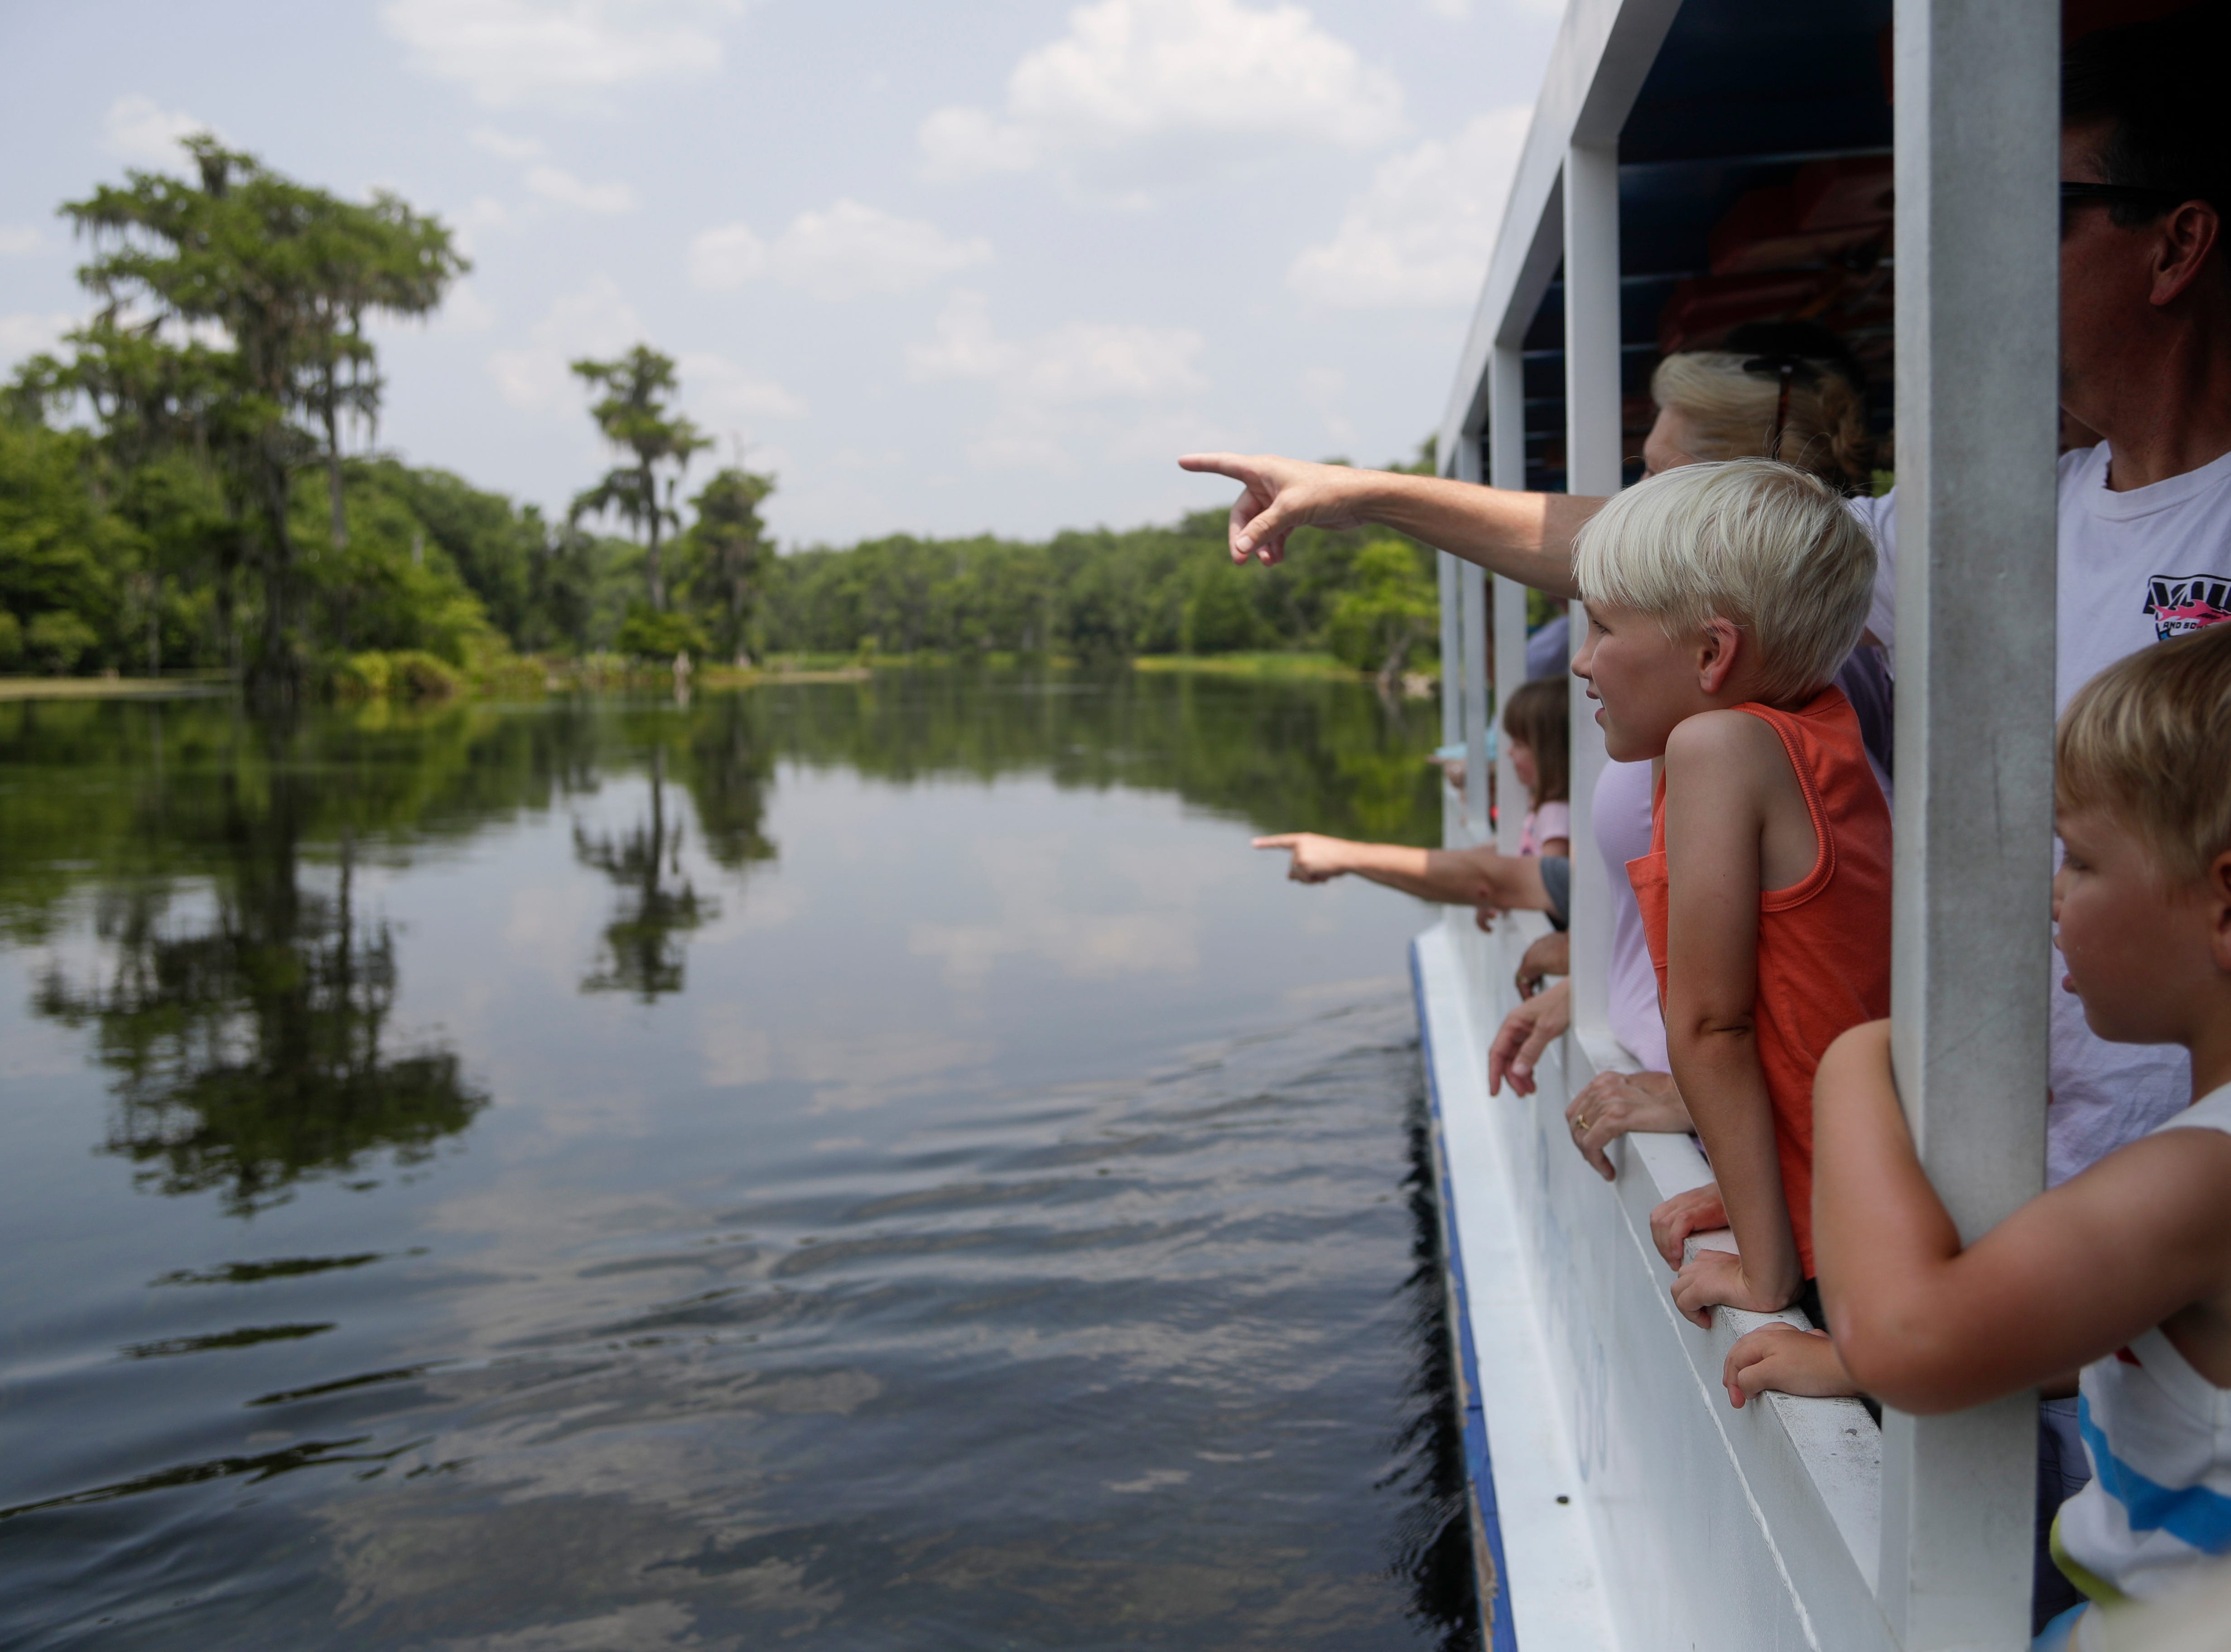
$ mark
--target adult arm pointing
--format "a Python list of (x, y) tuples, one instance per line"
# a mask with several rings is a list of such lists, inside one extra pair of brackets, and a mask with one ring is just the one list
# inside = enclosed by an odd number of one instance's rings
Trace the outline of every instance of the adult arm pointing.
[(1232, 509), (1228, 540), (1235, 563), (1253, 557), (1268, 565), (1282, 559), (1290, 533), (1304, 525), (1332, 529), (1380, 524), (1549, 594), (1570, 597), (1573, 534), (1606, 502), (1602, 499), (1493, 488), (1440, 478), (1308, 462), (1277, 456), (1207, 453), (1182, 455), (1178, 463), (1190, 471), (1221, 474), (1240, 483), (1244, 490)]

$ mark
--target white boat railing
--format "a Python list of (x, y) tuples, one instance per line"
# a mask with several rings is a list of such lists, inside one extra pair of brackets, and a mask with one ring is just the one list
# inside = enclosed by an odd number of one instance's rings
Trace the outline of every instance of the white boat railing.
[[(1772, 1399), (1736, 1413), (1717, 1381), (1727, 1343), (1759, 1319), (1724, 1311), (1710, 1333), (1678, 1319), (1647, 1230), (1651, 1205), (1709, 1175), (1687, 1138), (1630, 1137), (1616, 1149), (1617, 1183), (1605, 1184), (1571, 1147), (1562, 1105), (1600, 1066), (1631, 1065), (1605, 1020), (1609, 890), (1587, 816), (1604, 753), (1584, 697), (1574, 697), (1574, 1025), (1527, 1100), (1484, 1094), (1485, 1049), (1507, 1008), (1523, 932), (1482, 938), (1459, 912), (1419, 941), (1417, 962), (1458, 1253), (1510, 1575), (1494, 1580), (1502, 1645), (1756, 1648), (2015, 1649), (2026, 1644), (2033, 1534), (2034, 1396), (1937, 1419), (1888, 1413), (1879, 1431), (1856, 1402)], [(1965, 1236), (1980, 1232), (2041, 1185), (2046, 1072), (2053, 635), (2059, 7), (2044, 0), (1898, 0), (1895, 5), (1898, 506), (1897, 792), (1893, 1007), (1896, 1070), (1924, 1161)], [(1524, 486), (1523, 341), (1562, 261), (1567, 487), (1607, 494), (1621, 484), (1619, 138), (1683, 0), (1573, 0), (1562, 25), (1439, 442), (1446, 474)], [(1477, 568), (1443, 558), (1445, 740), (1468, 746), (1465, 806), (1446, 810), (1450, 842), (1486, 840), (1488, 590)], [(1497, 578), (1491, 606), (1497, 705), (1524, 679), (1524, 590)], [(1504, 809), (1497, 837), (1512, 848), (1520, 810)], [(1588, 1542), (1572, 1548), (1571, 1510), (1586, 1516)], [(1497, 793), (1522, 797), (1505, 760)]]

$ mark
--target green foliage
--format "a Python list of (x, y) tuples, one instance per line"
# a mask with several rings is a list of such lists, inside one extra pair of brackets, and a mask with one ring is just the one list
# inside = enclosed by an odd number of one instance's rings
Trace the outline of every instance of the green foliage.
[(368, 650), (351, 655), (333, 673), (333, 684), (337, 698), (353, 700), (391, 699), (411, 701), (447, 700), (462, 690), (464, 677), (451, 664), (424, 650), (406, 649), (391, 652)]
[[(217, 482), (231, 529), (217, 544), (222, 571), (254, 570), (261, 614), (251, 681), (281, 699), (300, 691), (307, 661), (294, 512), (296, 473), (317, 462), (327, 469), (332, 542), (347, 545), (340, 428), (349, 419), (368, 423), (378, 406), (379, 377), (363, 323), (370, 316), (425, 314), (465, 265), (442, 225), (385, 193), (357, 204), (290, 180), (203, 133), (183, 142), (198, 176), (191, 181), (139, 170), (61, 210), (96, 248), (79, 278), (103, 307), (94, 322), (72, 335), (73, 363), (35, 362), (17, 398), (50, 403), (66, 394), (83, 396), (100, 421), (114, 456), (129, 465), (165, 452), (192, 454)], [(128, 311), (152, 318), (127, 326), (119, 318)]]
[(1402, 673), (1413, 651), (1434, 636), (1439, 619), (1436, 586), (1418, 551), (1406, 541), (1380, 539), (1364, 546), (1355, 558), (1353, 584), (1335, 603), (1328, 627), (1328, 640), (1334, 653), (1356, 668), (1376, 672), (1382, 684), (1391, 685)]
[(22, 625), (12, 612), (0, 608), (0, 668), (12, 668), (21, 660), (23, 650), (23, 636)]
[[(680, 478), (693, 455), (710, 445), (710, 440), (671, 406), (679, 381), (673, 359), (640, 343), (623, 357), (605, 362), (581, 358), (572, 363), (572, 371), (591, 387), (605, 393), (592, 407), (592, 416), (608, 442), (630, 458), (573, 500), (569, 518), (606, 513), (618, 515), (644, 535), (644, 569), (650, 607), (656, 611), (667, 608), (667, 596), (661, 552), (662, 527), (680, 523), (671, 502)], [(673, 467), (663, 503), (658, 490), (664, 466)]]
[[(89, 656), (113, 664), (121, 650), (101, 650), (102, 633), (114, 634), (125, 619), (125, 584), (144, 565), (146, 546), (132, 526), (96, 498), (97, 454), (90, 439), (81, 433), (51, 431), (39, 425), (0, 419), (0, 606), (17, 623), (19, 655), (28, 637), (31, 655), (42, 668), (68, 671)], [(57, 668), (50, 662), (66, 655), (68, 662)]]
[(25, 637), (25, 648), (31, 659), (52, 674), (68, 674), (97, 646), (98, 639), (91, 628), (68, 610), (50, 610), (34, 616)]
[(1064, 532), (1041, 545), (982, 538), (940, 541), (897, 537), (843, 549), (810, 549), (771, 560), (761, 578), (763, 645), (770, 652), (850, 655), (870, 636), (889, 653), (1061, 655), (1083, 660), (1264, 649), (1312, 650), (1324, 646), (1335, 603), (1352, 583), (1363, 532), (1298, 532), (1281, 565), (1234, 566), (1227, 552), (1225, 512), (1196, 513), (1169, 526)]
[(658, 612), (645, 606), (633, 610), (618, 629), (615, 644), (619, 652), (630, 657), (655, 660), (669, 660), (678, 654), (687, 654), (694, 659), (705, 657), (710, 646), (702, 628), (689, 616), (676, 612)]
[(1249, 571), (1225, 562), (1206, 559), (1194, 568), (1180, 621), (1180, 648), (1186, 655), (1240, 652), (1258, 648), (1271, 640), (1242, 584)]
[(762, 565), (768, 553), (759, 507), (775, 489), (775, 478), (731, 467), (720, 471), (692, 502), (698, 516), (679, 544), (682, 590), (689, 603), (709, 620), (718, 653), (741, 663), (753, 649)]

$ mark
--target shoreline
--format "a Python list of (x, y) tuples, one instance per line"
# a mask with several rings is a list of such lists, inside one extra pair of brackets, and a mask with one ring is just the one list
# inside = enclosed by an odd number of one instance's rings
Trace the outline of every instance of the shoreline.
[(235, 685), (230, 676), (210, 678), (78, 677), (0, 677), (0, 700), (38, 699), (158, 698), (216, 697), (234, 692)]
[[(883, 671), (968, 669), (1006, 671), (1033, 668), (1058, 671), (1079, 670), (1083, 662), (1064, 655), (1032, 659), (1004, 653), (970, 658), (928, 652), (913, 655), (776, 656), (764, 665), (746, 668), (709, 663), (695, 668), (689, 687), (701, 693), (776, 685), (867, 682)], [(1322, 654), (1262, 651), (1229, 654), (1135, 655), (1122, 661), (1119, 668), (1139, 673), (1354, 681), (1370, 681), (1372, 675)], [(0, 700), (215, 697), (237, 693), (238, 683), (227, 674), (190, 677), (0, 676)], [(540, 684), (525, 696), (519, 694), (527, 673), (503, 674), (483, 684), (465, 681), (453, 694), (422, 696), (339, 694), (336, 702), (366, 703), (373, 700), (500, 700), (553, 694), (661, 689), (672, 684), (671, 672), (656, 665), (623, 671), (543, 669)]]

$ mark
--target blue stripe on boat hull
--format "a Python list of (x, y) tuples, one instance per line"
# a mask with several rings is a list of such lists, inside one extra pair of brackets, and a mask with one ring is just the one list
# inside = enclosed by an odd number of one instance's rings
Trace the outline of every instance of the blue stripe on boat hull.
[(1440, 1209), (1444, 1259), (1456, 1321), (1456, 1343), (1462, 1406), (1462, 1434), (1476, 1550), (1484, 1549), (1486, 1565), (1479, 1569), (1479, 1607), (1491, 1652), (1518, 1652), (1504, 1580), (1508, 1578), (1486, 1428), (1480, 1402), (1477, 1359), (1462, 1256), (1457, 1236), (1454, 1199), (1441, 1137), (1442, 1105), (1432, 1055), (1431, 1024), (1425, 1010), (1423, 976), (1414, 942), (1409, 956), (1432, 1121), (1437, 1197)]

